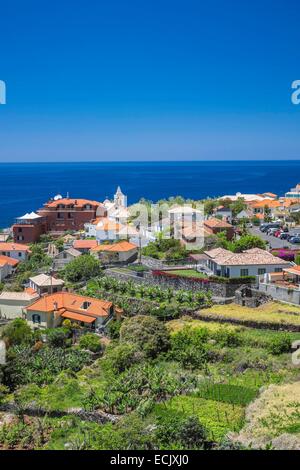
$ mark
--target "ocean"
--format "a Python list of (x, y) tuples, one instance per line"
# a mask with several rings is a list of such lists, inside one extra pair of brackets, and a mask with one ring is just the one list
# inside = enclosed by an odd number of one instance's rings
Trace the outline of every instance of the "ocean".
[(197, 199), (241, 192), (249, 193), (273, 192), (281, 196), (300, 181), (300, 161), (202, 161), (200, 162), (126, 162), (45, 163), (0, 163), (0, 227), (7, 227), (13, 223), (14, 218), (42, 207), (43, 203), (58, 194), (67, 195), (74, 198), (84, 198), (102, 201), (107, 197), (111, 199), (118, 185), (128, 197), (128, 203), (136, 202), (142, 197), (154, 201), (171, 196), (182, 195), (183, 197)]

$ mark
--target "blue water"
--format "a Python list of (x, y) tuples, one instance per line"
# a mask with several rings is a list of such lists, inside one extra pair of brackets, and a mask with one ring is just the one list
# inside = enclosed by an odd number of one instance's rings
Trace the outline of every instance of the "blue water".
[(261, 161), (225, 162), (169, 162), (91, 163), (8, 163), (0, 164), (0, 227), (7, 227), (13, 222), (14, 218), (37, 209), (51, 197), (59, 193), (65, 196), (68, 191), (71, 197), (82, 197), (102, 201), (107, 197), (111, 197), (119, 184), (128, 198), (128, 202), (132, 203), (143, 197), (155, 201), (165, 197), (181, 195), (187, 198), (199, 199), (209, 196), (217, 196), (239, 192), (259, 193), (269, 191), (281, 195), (300, 182), (300, 161)]

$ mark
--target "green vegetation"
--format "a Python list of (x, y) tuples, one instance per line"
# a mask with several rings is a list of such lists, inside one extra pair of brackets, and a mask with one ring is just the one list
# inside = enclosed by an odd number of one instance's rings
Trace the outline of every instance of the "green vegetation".
[(164, 259), (169, 260), (182, 259), (187, 256), (187, 250), (181, 245), (180, 240), (175, 239), (171, 238), (164, 238), (160, 233), (155, 242), (150, 242), (147, 246), (142, 249), (142, 255), (158, 259)]
[[(4, 388), (0, 390), (0, 400), (16, 405), (16, 414), (11, 422), (0, 426), (0, 447), (8, 449), (16, 448), (67, 449), (172, 449), (231, 449), (248, 448), (257, 440), (267, 446), (270, 439), (282, 432), (297, 436), (300, 428), (299, 412), (295, 403), (298, 399), (297, 379), (298, 371), (292, 364), (290, 356), (291, 342), (300, 338), (300, 333), (259, 329), (185, 317), (167, 322), (163, 322), (152, 316), (139, 315), (112, 322), (105, 349), (97, 334), (89, 333), (81, 335), (75, 343), (71, 327), (45, 331), (46, 342), (42, 343), (37, 334), (27, 332), (23, 342), (18, 331), (25, 324), (14, 321), (6, 337), (10, 338), (7, 365), (2, 368)], [(100, 410), (117, 416), (117, 423), (95, 424), (72, 414), (53, 419), (51, 412), (58, 411), (62, 413), (80, 408), (92, 414)], [(269, 315), (279, 310), (296, 318), (299, 309), (274, 303), (263, 307)], [(260, 400), (261, 386), (265, 391), (270, 384), (276, 393), (267, 394), (266, 411)], [(26, 416), (26, 409), (29, 405), (45, 411), (42, 417)], [(277, 390), (281, 401), (280, 419), (276, 418)], [(241, 310), (240, 306), (224, 305), (224, 311), (235, 308)]]
[(266, 244), (264, 240), (258, 236), (246, 234), (241, 236), (238, 240), (227, 240), (225, 232), (222, 232), (217, 235), (217, 244), (218, 246), (233, 252), (238, 253), (250, 249), (255, 248), (266, 249)]
[(167, 272), (170, 274), (172, 274), (184, 277), (193, 278), (197, 278), (201, 279), (206, 278), (208, 277), (203, 273), (197, 271), (193, 269), (182, 269), (178, 270), (168, 270)]
[(99, 261), (91, 255), (86, 254), (81, 256), (74, 259), (74, 260), (67, 264), (63, 271), (61, 273), (62, 277), (67, 281), (73, 283), (85, 281), (101, 275), (102, 271), (101, 265)]

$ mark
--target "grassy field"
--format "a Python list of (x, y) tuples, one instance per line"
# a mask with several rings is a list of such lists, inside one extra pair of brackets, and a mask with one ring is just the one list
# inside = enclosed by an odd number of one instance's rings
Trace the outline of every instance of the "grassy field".
[(177, 270), (168, 270), (167, 273), (183, 277), (194, 278), (207, 278), (207, 276), (205, 274), (192, 269), (179, 269)]
[(202, 309), (199, 313), (199, 317), (203, 316), (211, 318), (213, 320), (233, 320), (244, 322), (254, 322), (263, 326), (272, 325), (280, 327), (287, 327), (291, 325), (300, 329), (300, 308), (295, 306), (273, 302), (268, 303), (256, 309), (241, 306), (236, 304), (222, 305), (216, 305), (208, 309)]

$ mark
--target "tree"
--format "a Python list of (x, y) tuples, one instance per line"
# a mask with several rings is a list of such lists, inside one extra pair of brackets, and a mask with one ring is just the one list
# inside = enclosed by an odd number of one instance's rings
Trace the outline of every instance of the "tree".
[(138, 349), (144, 352), (147, 357), (155, 357), (159, 354), (168, 350), (169, 346), (169, 340), (170, 338), (169, 333), (165, 325), (155, 318), (148, 316), (139, 316), (141, 315), (126, 319), (122, 324), (120, 331), (120, 341), (135, 344)]
[(33, 340), (33, 334), (31, 329), (25, 320), (18, 318), (13, 320), (10, 324), (6, 326), (2, 334), (2, 338), (3, 338), (8, 347), (24, 344), (30, 344)]
[(80, 337), (79, 344), (79, 345), (81, 349), (85, 349), (95, 353), (101, 351), (101, 345), (99, 337), (95, 334), (91, 333), (88, 333)]
[(70, 340), (71, 333), (70, 329), (62, 327), (61, 328), (57, 328), (49, 329), (47, 332), (47, 338), (48, 342), (51, 347), (63, 347), (70, 346), (71, 344), (71, 338)]
[(103, 358), (102, 363), (106, 369), (110, 369), (114, 374), (118, 374), (123, 372), (131, 367), (135, 363), (141, 360), (141, 353), (137, 349), (135, 345), (128, 343), (122, 343), (117, 345), (109, 345), (106, 349), (105, 353), (105, 357)]
[(100, 276), (102, 272), (101, 264), (96, 258), (91, 255), (86, 254), (76, 258), (72, 261), (65, 267), (63, 275), (66, 280), (71, 282), (75, 282), (86, 281), (94, 277)]
[(246, 235), (241, 237), (240, 238), (240, 239), (235, 241), (234, 244), (234, 252), (240, 252), (253, 248), (259, 248), (264, 249), (266, 248), (266, 244), (264, 240), (258, 236), (254, 235)]
[(266, 204), (264, 207), (264, 222), (266, 222), (267, 223), (272, 221), (271, 210)]

